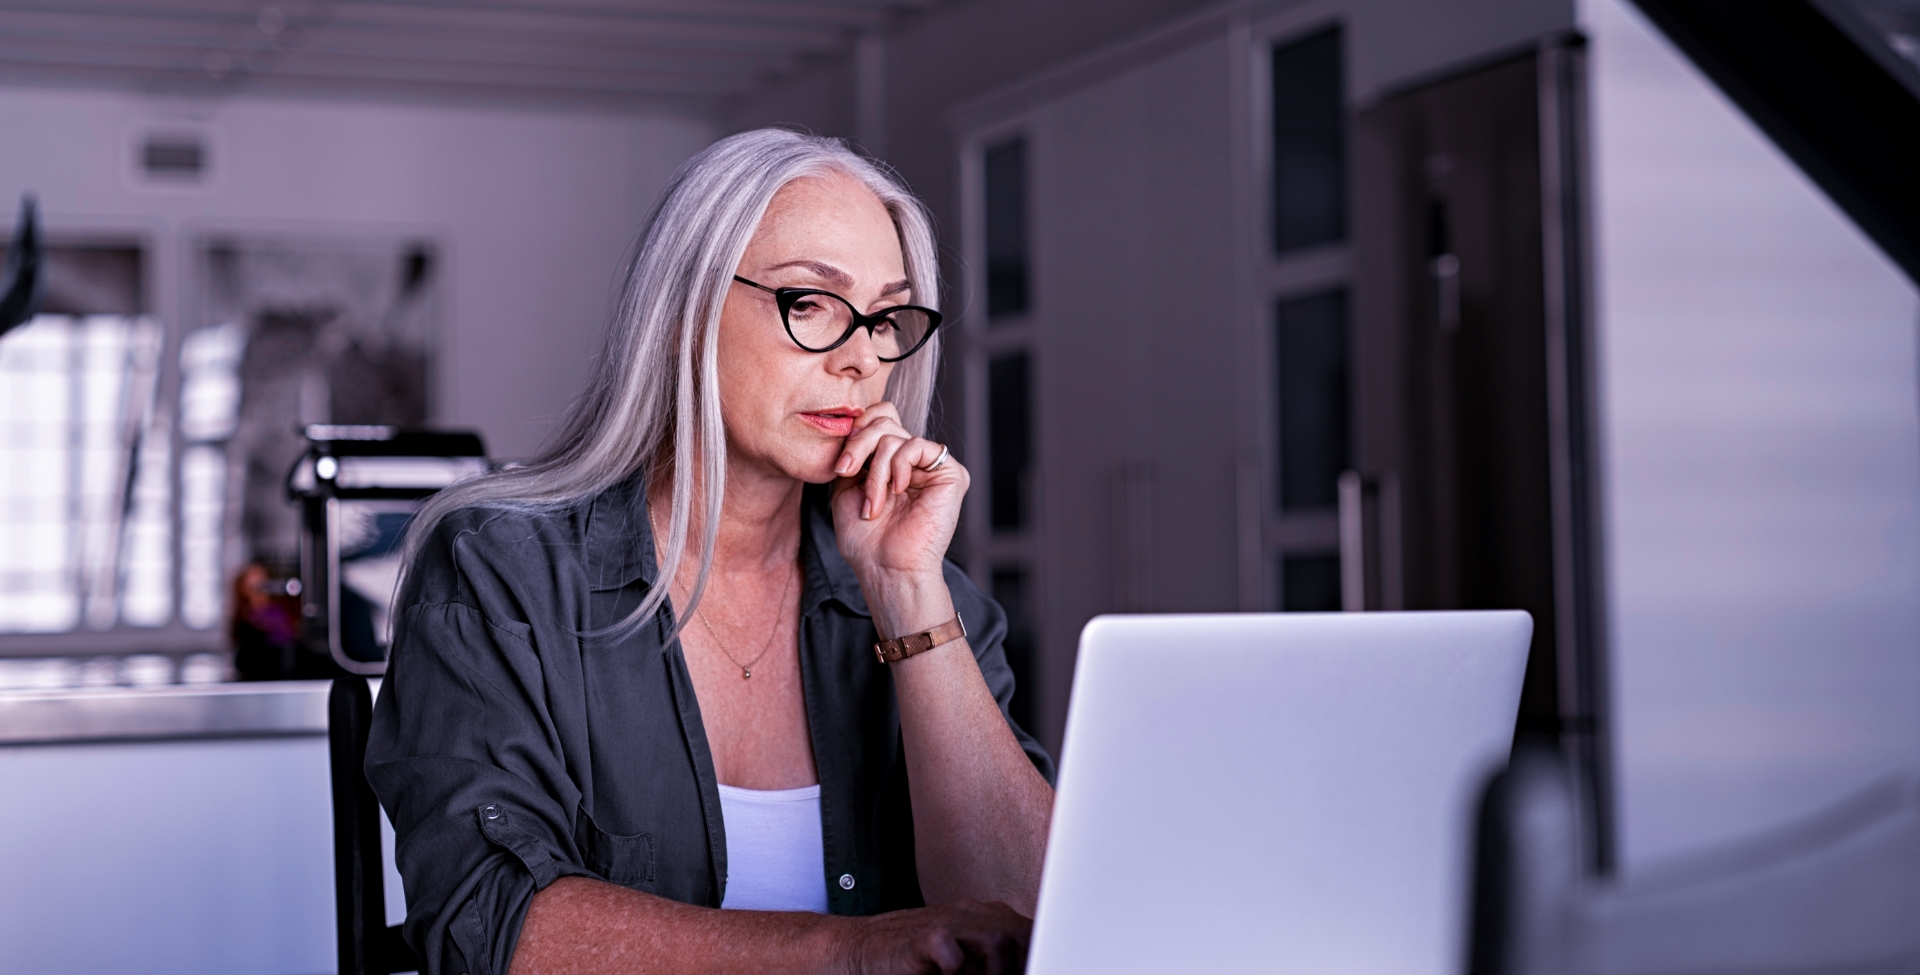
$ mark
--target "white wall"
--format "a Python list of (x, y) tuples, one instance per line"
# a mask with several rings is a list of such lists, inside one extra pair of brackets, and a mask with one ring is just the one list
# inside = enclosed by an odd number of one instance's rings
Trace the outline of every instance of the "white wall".
[(1630, 865), (1792, 819), (1896, 769), (1920, 774), (1920, 389), (1916, 385), (1916, 330), (1920, 308), (1913, 286), (1722, 96), (1621, 0), (1583, 0), (1582, 17), (1593, 38), (1599, 291), (1611, 570), (1614, 719), (1623, 861)]
[[(191, 266), (181, 252), (181, 235), (204, 230), (253, 230), (313, 235), (425, 234), (443, 245), (442, 338), (435, 419), (441, 425), (479, 428), (496, 458), (530, 453), (580, 386), (606, 314), (623, 252), (673, 169), (713, 137), (707, 122), (681, 118), (239, 98), (197, 103), (122, 93), (0, 87), (0, 198), (8, 224), (17, 193), (37, 192), (50, 234), (98, 230), (140, 233), (155, 248), (154, 310), (177, 318), (181, 275)], [(159, 189), (138, 184), (131, 176), (135, 139), (146, 126), (170, 124), (204, 129), (212, 139), (214, 176), (206, 189)]]

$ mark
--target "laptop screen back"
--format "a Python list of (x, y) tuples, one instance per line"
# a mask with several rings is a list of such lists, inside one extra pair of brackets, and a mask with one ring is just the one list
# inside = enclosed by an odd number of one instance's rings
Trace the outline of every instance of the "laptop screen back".
[(1532, 623), (1522, 611), (1453, 613), (1277, 614), (1099, 617), (1083, 630), (1029, 968), (1036, 975), (1076, 972), (1365, 972), (1374, 975), (1453, 975), (1463, 969), (1471, 829), (1478, 790), (1509, 753)]

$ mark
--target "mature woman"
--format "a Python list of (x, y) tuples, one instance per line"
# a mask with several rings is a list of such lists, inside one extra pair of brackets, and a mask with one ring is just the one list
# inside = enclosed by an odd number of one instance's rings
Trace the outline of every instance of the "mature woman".
[(1002, 650), (1005, 615), (944, 558), (969, 478), (944, 446), (923, 438), (938, 350), (936, 257), (923, 207), (886, 174), (834, 141), (765, 129), (726, 138), (685, 164), (650, 217), (594, 381), (541, 459), (444, 491), (417, 519), (389, 674), (375, 717), (366, 770), (395, 825), (409, 908), (405, 933), (433, 973), (996, 970), (1018, 965), (1033, 909), (1052, 795), (1049, 758), (1006, 714), (1014, 684)]

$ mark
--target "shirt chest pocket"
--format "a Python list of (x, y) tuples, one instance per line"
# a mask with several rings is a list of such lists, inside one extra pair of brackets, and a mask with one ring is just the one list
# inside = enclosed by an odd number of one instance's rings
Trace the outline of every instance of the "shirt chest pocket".
[(607, 832), (597, 825), (582, 805), (578, 812), (574, 839), (588, 868), (610, 882), (632, 887), (651, 886), (655, 879), (655, 843), (651, 833), (620, 835)]

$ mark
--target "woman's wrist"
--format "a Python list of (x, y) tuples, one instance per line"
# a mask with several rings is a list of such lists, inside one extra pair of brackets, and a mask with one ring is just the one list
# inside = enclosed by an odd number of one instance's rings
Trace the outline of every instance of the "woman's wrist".
[(815, 957), (828, 960), (822, 971), (836, 975), (867, 975), (869, 950), (866, 941), (873, 926), (871, 917), (833, 917), (828, 924), (822, 926), (823, 941), (814, 943), (824, 947), (823, 953)]
[(891, 572), (870, 573), (860, 580), (878, 633), (884, 639), (893, 639), (931, 629), (952, 619), (955, 613), (951, 594), (943, 576), (936, 570), (932, 572), (899, 573)]
[(817, 971), (824, 975), (863, 975), (859, 955), (859, 929), (864, 918), (833, 916), (820, 917), (819, 923), (812, 926), (804, 939), (804, 956), (818, 961)]

